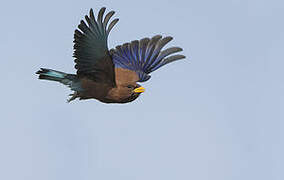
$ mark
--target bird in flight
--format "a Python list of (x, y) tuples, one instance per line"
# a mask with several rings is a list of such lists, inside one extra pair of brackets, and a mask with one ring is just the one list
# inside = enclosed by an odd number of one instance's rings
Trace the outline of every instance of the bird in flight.
[(105, 103), (126, 103), (134, 101), (145, 89), (136, 82), (144, 82), (150, 79), (150, 73), (171, 62), (185, 58), (185, 56), (176, 53), (183, 50), (178, 47), (171, 47), (163, 50), (164, 46), (173, 39), (171, 36), (164, 37), (157, 35), (151, 38), (144, 38), (140, 40), (136, 40), (117, 46), (113, 49), (108, 50), (108, 35), (119, 19), (114, 19), (108, 24), (115, 11), (110, 11), (104, 16), (106, 8), (102, 7), (99, 12), (96, 19), (92, 9), (89, 11), (89, 16), (85, 15), (85, 21), (81, 20), (74, 34), (74, 53), (76, 74), (70, 74), (50, 69), (42, 68), (36, 72), (40, 79), (56, 81), (68, 86), (74, 92), (68, 101), (69, 102), (77, 98), (81, 100), (88, 99), (96, 99)]

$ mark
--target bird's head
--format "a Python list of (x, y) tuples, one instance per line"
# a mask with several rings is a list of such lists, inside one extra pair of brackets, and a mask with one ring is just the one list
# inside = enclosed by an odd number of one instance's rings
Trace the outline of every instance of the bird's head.
[(137, 84), (137, 82), (139, 79), (139, 78), (136, 72), (127, 69), (119, 68), (115, 68), (115, 75), (116, 83), (116, 87), (112, 88), (109, 92), (107, 96), (107, 99), (110, 99), (118, 103), (125, 103), (133, 101), (140, 96), (140, 94), (144, 92), (145, 90), (141, 85)]
[(145, 88), (144, 88), (140, 85), (136, 83), (130, 83), (130, 84), (122, 86), (121, 89), (120, 94), (122, 98), (121, 101), (122, 102), (124, 103), (133, 101), (140, 96), (140, 94), (144, 92), (145, 90)]
[(117, 86), (117, 87), (112, 89), (109, 93), (108, 95), (111, 99), (115, 100), (120, 103), (125, 103), (133, 101), (140, 96), (140, 94), (144, 92), (146, 90), (142, 86), (134, 82), (133, 83), (129, 83)]

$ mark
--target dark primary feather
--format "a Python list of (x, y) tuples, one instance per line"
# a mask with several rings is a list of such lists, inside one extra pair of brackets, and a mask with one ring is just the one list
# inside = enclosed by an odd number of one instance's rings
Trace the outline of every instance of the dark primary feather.
[(173, 38), (169, 36), (164, 38), (160, 35), (156, 35), (150, 39), (148, 38), (141, 39), (140, 41), (136, 40), (130, 43), (126, 43), (121, 46), (117, 46), (115, 49), (111, 49), (110, 52), (112, 56), (115, 67), (125, 68), (136, 72), (141, 80), (138, 81), (142, 82), (147, 81), (150, 77), (150, 73), (165, 65), (174, 61), (179, 60), (186, 57), (182, 55), (173, 55), (174, 53), (182, 51), (182, 49), (178, 47), (173, 47), (162, 50), (165, 45), (173, 39)]
[(115, 87), (114, 66), (110, 54), (109, 54), (107, 42), (108, 36), (111, 30), (118, 21), (118, 19), (114, 19), (107, 28), (107, 26), (110, 19), (113, 15), (115, 11), (111, 11), (102, 19), (106, 8), (101, 8), (98, 14), (97, 21), (91, 8), (89, 16), (85, 16), (86, 22), (82, 20), (79, 25), (74, 34), (74, 47), (75, 67), (77, 70), (77, 75), (81, 77), (86, 76), (91, 79), (98, 82), (110, 84)]

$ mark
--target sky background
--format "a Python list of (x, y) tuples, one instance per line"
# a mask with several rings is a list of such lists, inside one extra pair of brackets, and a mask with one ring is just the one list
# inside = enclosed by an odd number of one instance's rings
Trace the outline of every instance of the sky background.
[[(284, 150), (284, 87), (283, 83), (284, 71), (284, 3), (280, 0), (227, 0), (169, 1), (165, 0), (121, 1), (69, 1), (65, 0), (31, 1), (10, 1), (0, 1), (1, 70), (0, 159), (0, 179), (11, 180), (169, 180), (177, 179), (188, 180), (284, 180)], [(170, 35), (175, 38), (169, 45), (183, 47), (183, 53), (187, 58), (164, 67), (153, 73), (151, 80), (143, 84), (147, 91), (139, 99), (129, 104), (103, 104), (95, 100), (66, 102), (67, 96), (71, 91), (58, 83), (37, 80), (35, 73), (41, 66), (67, 72), (74, 73), (72, 53), (73, 33), (79, 22), (92, 7), (96, 13), (103, 5), (109, 10), (115, 10), (120, 20), (109, 36), (109, 47), (145, 37), (151, 37), (157, 34)]]

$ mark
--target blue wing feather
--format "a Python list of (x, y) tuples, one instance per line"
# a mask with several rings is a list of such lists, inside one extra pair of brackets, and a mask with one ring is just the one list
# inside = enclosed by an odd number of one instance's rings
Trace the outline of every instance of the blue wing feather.
[(118, 46), (114, 49), (110, 50), (110, 51), (115, 67), (128, 69), (134, 71), (138, 74), (139, 78), (139, 82), (143, 82), (148, 80), (151, 76), (149, 74), (154, 71), (167, 64), (177, 60), (185, 58), (185, 56), (181, 55), (171, 55), (175, 53), (183, 50), (178, 47), (172, 47), (165, 50), (161, 51), (166, 44), (172, 40), (172, 37), (166, 37), (162, 38), (162, 36), (158, 35), (151, 38), (152, 39), (146, 38), (139, 40), (141, 41), (135, 40), (130, 43), (126, 43), (121, 46)]

